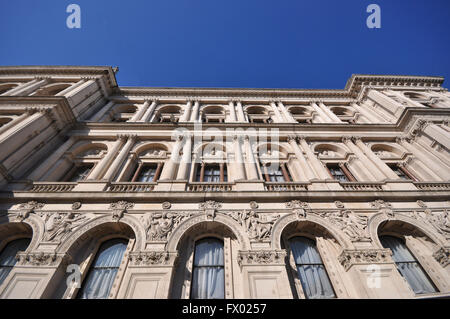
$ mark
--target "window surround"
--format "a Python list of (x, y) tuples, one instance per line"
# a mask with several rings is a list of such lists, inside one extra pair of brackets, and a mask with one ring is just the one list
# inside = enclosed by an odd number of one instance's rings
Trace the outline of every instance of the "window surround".
[(182, 299), (190, 299), (191, 293), (191, 285), (193, 278), (193, 269), (195, 246), (196, 242), (202, 239), (209, 238), (215, 238), (219, 240), (223, 241), (224, 247), (224, 266), (225, 288), (225, 299), (232, 299), (234, 295), (233, 288), (233, 279), (232, 277), (233, 273), (231, 270), (233, 267), (232, 252), (231, 237), (227, 235), (220, 235), (216, 233), (210, 232), (206, 232), (208, 233), (200, 234), (194, 237), (189, 237), (188, 241), (187, 250), (187, 256), (186, 267), (184, 267), (184, 288), (185, 286), (184, 296), (181, 296)]
[[(205, 183), (218, 183), (216, 182), (212, 182), (204, 181), (204, 174), (206, 166), (219, 166), (220, 174), (220, 183), (225, 183), (229, 180), (228, 175), (228, 170), (225, 162), (216, 162), (202, 161), (201, 163), (197, 163), (197, 165), (195, 165), (195, 171), (193, 175), (194, 181), (194, 182)], [(197, 176), (199, 176), (199, 180), (197, 180)]]
[(107, 299), (112, 299), (116, 298), (120, 285), (119, 283), (121, 282), (124, 276), (128, 263), (128, 256), (134, 246), (135, 242), (135, 238), (130, 238), (124, 235), (120, 234), (109, 234), (111, 235), (104, 236), (96, 240), (93, 240), (83, 255), (82, 261), (80, 264), (80, 272), (81, 274), (80, 279), (81, 283), (80, 288), (72, 287), (67, 288), (62, 299), (76, 299), (78, 293), (82, 286), (84, 281), (86, 278), (97, 255), (102, 244), (107, 241), (113, 239), (123, 239), (128, 240), (128, 243), (120, 264), (119, 269), (115, 277), (111, 290)]
[[(336, 163), (334, 162), (330, 162), (325, 165), (329, 174), (331, 178), (340, 182), (358, 182), (347, 166), (347, 163), (345, 162), (340, 162)], [(348, 181), (341, 181), (335, 178), (331, 172), (330, 167), (331, 166), (338, 166), (344, 174), (346, 177)]]
[[(339, 288), (341, 285), (342, 280), (338, 276), (334, 268), (324, 256), (323, 246), (317, 242), (321, 240), (326, 238), (322, 236), (316, 236), (310, 233), (302, 231), (298, 231), (293, 233), (288, 236), (282, 236), (282, 242), (286, 248), (287, 253), (288, 257), (288, 266), (290, 270), (290, 274), (293, 280), (297, 295), (298, 299), (307, 299), (304, 292), (303, 287), (297, 273), (297, 267), (295, 261), (289, 242), (292, 239), (296, 237), (304, 237), (313, 240), (316, 244), (316, 248), (318, 251), (334, 292), (335, 294), (335, 299), (342, 297), (343, 298), (349, 298), (345, 293), (341, 293)], [(337, 255), (332, 257), (337, 260)]]

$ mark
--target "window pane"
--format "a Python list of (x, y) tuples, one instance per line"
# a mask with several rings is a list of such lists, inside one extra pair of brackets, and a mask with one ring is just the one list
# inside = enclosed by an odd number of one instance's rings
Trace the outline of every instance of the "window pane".
[(295, 237), (289, 241), (291, 250), (296, 264), (299, 277), (301, 283), (306, 297), (311, 299), (326, 298), (334, 298), (335, 296), (332, 286), (327, 274), (321, 258), (314, 241), (308, 238), (302, 237)]
[(401, 275), (406, 279), (410, 286), (416, 294), (429, 293), (437, 292), (437, 290), (432, 282), (401, 239), (391, 236), (381, 236), (380, 239), (383, 247), (391, 249), (393, 254), (393, 258)]
[(109, 294), (127, 246), (127, 241), (122, 239), (113, 239), (102, 244), (92, 265), (89, 273), (86, 279), (85, 279), (82, 287), (78, 294), (78, 298), (83, 299), (106, 299)]
[(196, 245), (194, 255), (193, 280), (192, 285), (192, 299), (224, 299), (224, 263), (223, 242), (214, 238), (207, 238), (197, 242)]
[(84, 166), (77, 167), (75, 171), (69, 181), (72, 182), (76, 182), (84, 180), (89, 174), (90, 170), (91, 172), (92, 165), (82, 165)]
[(158, 169), (154, 166), (146, 165), (142, 167), (138, 177), (137, 180), (140, 182), (152, 182), (154, 181), (154, 177), (156, 173), (156, 169)]
[(25, 251), (27, 248), (31, 240), (28, 238), (23, 238), (25, 239), (20, 239), (9, 242), (2, 251), (0, 255), (0, 285), (6, 278), (16, 263), (17, 261), (15, 257), (19, 251)]

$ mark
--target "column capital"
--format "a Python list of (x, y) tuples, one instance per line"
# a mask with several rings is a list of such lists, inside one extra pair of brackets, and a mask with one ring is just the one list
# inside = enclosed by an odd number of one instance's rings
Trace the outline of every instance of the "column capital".
[(289, 142), (293, 141), (296, 142), (297, 138), (297, 137), (298, 136), (291, 134), (287, 136), (287, 141)]
[(346, 135), (348, 136), (342, 136), (341, 141), (346, 144), (347, 143), (352, 142), (352, 140), (353, 136)]
[(351, 136), (352, 141), (355, 143), (362, 142), (362, 137), (357, 135), (353, 136)]
[(297, 135), (296, 138), (300, 143), (302, 140), (306, 142), (306, 136), (304, 135)]

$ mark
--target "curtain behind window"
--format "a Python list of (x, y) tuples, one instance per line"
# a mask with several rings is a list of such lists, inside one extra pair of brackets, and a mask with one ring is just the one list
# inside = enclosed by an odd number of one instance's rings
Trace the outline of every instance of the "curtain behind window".
[(13, 268), (17, 261), (15, 257), (19, 251), (25, 251), (30, 243), (31, 239), (27, 238), (22, 238), (24, 239), (19, 239), (9, 242), (5, 247), (0, 254), (0, 286)]
[(390, 236), (381, 236), (380, 239), (383, 247), (391, 249), (393, 253), (393, 258), (401, 275), (406, 279), (410, 286), (416, 294), (432, 293), (437, 292), (437, 290), (420, 265), (402, 241), (398, 238)]
[(193, 276), (191, 298), (194, 299), (224, 299), (224, 263), (223, 242), (217, 239), (210, 238), (197, 241), (194, 256)]
[(84, 281), (83, 285), (78, 294), (77, 298), (82, 299), (105, 299), (108, 297), (121, 262), (128, 243), (127, 240), (121, 239), (112, 239), (102, 244), (92, 265), (89, 273), (87, 277)]
[(317, 251), (316, 246), (314, 241), (310, 239), (302, 237), (295, 237), (289, 241), (290, 245), (295, 261), (300, 280), (306, 297), (311, 299), (334, 298), (335, 296), (333, 289), (318, 251)]

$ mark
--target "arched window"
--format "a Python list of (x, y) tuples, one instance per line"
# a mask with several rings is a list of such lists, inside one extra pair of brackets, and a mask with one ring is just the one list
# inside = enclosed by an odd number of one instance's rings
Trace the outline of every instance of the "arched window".
[(193, 270), (193, 274), (191, 296), (192, 299), (223, 299), (225, 294), (224, 279), (224, 245), (222, 241), (214, 238), (207, 238), (198, 241), (195, 246)]
[(17, 261), (15, 257), (19, 251), (25, 251), (30, 243), (31, 240), (28, 238), (24, 238), (20, 239), (14, 240), (7, 244), (0, 254), (0, 286), (13, 268)]
[(306, 297), (310, 299), (329, 298), (334, 298), (335, 294), (320, 255), (313, 240), (303, 237), (295, 237), (289, 240), (290, 249), (292, 251), (296, 266), (298, 275)]
[(418, 262), (401, 239), (391, 236), (380, 236), (380, 240), (384, 248), (388, 248), (392, 250), (394, 260), (401, 275), (406, 279), (413, 291), (417, 294), (433, 293), (438, 291)]
[(82, 287), (78, 293), (77, 298), (82, 299), (105, 299), (108, 297), (121, 262), (128, 243), (128, 241), (123, 239), (113, 239), (105, 242), (101, 245), (89, 272), (83, 283)]

